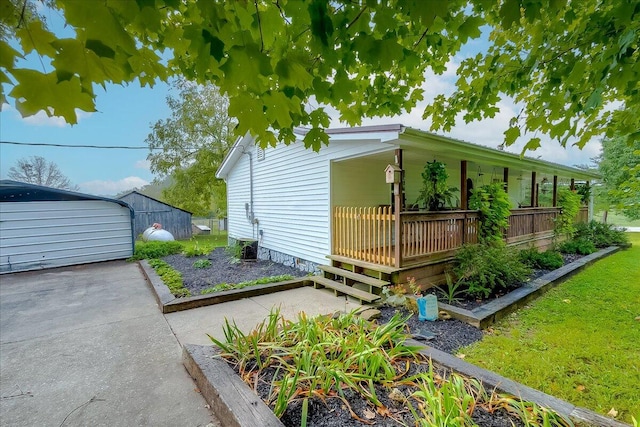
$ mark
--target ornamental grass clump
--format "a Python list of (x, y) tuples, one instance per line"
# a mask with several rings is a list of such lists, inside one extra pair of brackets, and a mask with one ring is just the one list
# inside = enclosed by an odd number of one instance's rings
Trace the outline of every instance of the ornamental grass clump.
[[(328, 399), (339, 399), (352, 418), (366, 424), (374, 424), (373, 418), (380, 416), (395, 420), (400, 425), (414, 425), (428, 427), (463, 427), (476, 425), (472, 416), (478, 407), (488, 415), (498, 411), (504, 416), (506, 411), (515, 421), (520, 418), (526, 426), (572, 426), (571, 422), (534, 404), (496, 393), (487, 393), (479, 381), (451, 373), (440, 375), (434, 368), (433, 364), (418, 352), (419, 348), (405, 344), (408, 337), (404, 327), (407, 318), (396, 315), (387, 324), (379, 325), (364, 320), (353, 313), (336, 316), (319, 316), (310, 318), (301, 312), (295, 322), (285, 320), (277, 309), (273, 309), (267, 318), (250, 333), (244, 334), (234, 322), (226, 321), (223, 327), (224, 341), (209, 337), (223, 352), (219, 355), (235, 366), (242, 379), (254, 390), (262, 389), (261, 396), (278, 417), (282, 417), (293, 402), (300, 411), (300, 425), (308, 425), (310, 399), (318, 399), (326, 404)], [(361, 399), (367, 402), (368, 419), (364, 419), (354, 411), (354, 399)], [(398, 404), (387, 406), (382, 402), (383, 393)]]
[(276, 416), (281, 417), (292, 399), (303, 399), (312, 397), (340, 399), (356, 418), (345, 395), (345, 390), (351, 390), (374, 406), (382, 406), (376, 394), (375, 384), (391, 385), (405, 372), (407, 361), (422, 359), (417, 347), (403, 344), (408, 337), (404, 329), (406, 319), (397, 314), (387, 324), (377, 326), (351, 313), (336, 317), (322, 316), (308, 318), (304, 313), (300, 313), (296, 322), (286, 321), (280, 314), (279, 309), (274, 309), (268, 318), (253, 331), (246, 335), (233, 323), (226, 321), (224, 326), (225, 342), (209, 337), (223, 352), (222, 356), (236, 364), (241, 377), (253, 388), (262, 371), (268, 367), (275, 368), (277, 372), (273, 379), (266, 403), (272, 407)]

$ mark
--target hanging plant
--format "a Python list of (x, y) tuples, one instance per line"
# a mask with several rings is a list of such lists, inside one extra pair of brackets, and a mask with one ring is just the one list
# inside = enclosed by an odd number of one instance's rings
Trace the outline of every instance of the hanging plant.
[(508, 195), (504, 189), (504, 183), (494, 183), (481, 186), (473, 190), (469, 203), (469, 208), (475, 210), (479, 210), (479, 219), (478, 238), (481, 243), (490, 244), (497, 244), (503, 242), (503, 236), (504, 232), (509, 225), (508, 219), (511, 213), (511, 204)]
[(443, 209), (447, 206), (451, 206), (458, 201), (458, 197), (456, 196), (457, 188), (447, 186), (447, 182), (449, 175), (446, 170), (446, 164), (435, 160), (432, 162), (427, 162), (422, 173), (423, 185), (418, 197), (417, 203), (422, 203), (430, 211), (435, 211)]

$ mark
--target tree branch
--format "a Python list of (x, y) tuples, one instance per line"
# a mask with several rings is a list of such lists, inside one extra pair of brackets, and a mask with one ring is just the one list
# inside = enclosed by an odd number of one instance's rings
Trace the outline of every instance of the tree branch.
[(368, 7), (366, 6), (362, 8), (358, 14), (347, 26), (347, 30), (351, 28), (351, 26), (355, 24), (355, 23), (362, 15)]
[(257, 18), (260, 35), (261, 41), (261, 52), (265, 51), (264, 50), (264, 41), (261, 24), (260, 14), (258, 8), (257, 0), (254, 0), (254, 6), (255, 4)]

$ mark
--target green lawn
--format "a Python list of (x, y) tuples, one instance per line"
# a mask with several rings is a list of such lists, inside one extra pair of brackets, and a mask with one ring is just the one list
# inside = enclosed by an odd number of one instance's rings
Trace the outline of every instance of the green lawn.
[[(623, 215), (610, 211), (607, 216), (607, 223), (613, 224), (618, 226), (631, 227), (640, 227), (640, 220), (631, 220), (627, 218)], [(602, 221), (603, 212), (597, 212), (593, 214), (595, 219), (599, 221)]]
[(187, 240), (180, 240), (180, 243), (184, 246), (185, 250), (195, 247), (197, 244), (200, 248), (205, 247), (212, 249), (216, 247), (223, 247), (227, 246), (227, 233), (221, 231), (219, 235), (218, 232), (212, 232), (212, 235), (194, 235), (191, 239)]
[(606, 415), (612, 408), (619, 413), (616, 419), (631, 423), (632, 415), (640, 422), (640, 321), (635, 319), (640, 315), (640, 233), (630, 233), (632, 248), (617, 253), (594, 264), (518, 312), (496, 325), (481, 342), (460, 350), (468, 361), (575, 404)]

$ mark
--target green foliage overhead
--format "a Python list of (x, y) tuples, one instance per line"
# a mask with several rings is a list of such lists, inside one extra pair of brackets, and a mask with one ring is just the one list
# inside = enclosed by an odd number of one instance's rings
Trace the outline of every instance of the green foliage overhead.
[[(330, 124), (326, 106), (336, 109), (342, 121), (355, 126), (365, 117), (390, 116), (412, 109), (422, 98), (426, 72), (443, 74), (466, 43), (484, 41), (483, 31), (488, 32), (488, 50), (463, 60), (458, 67), (456, 89), (450, 96), (440, 95), (423, 113), (433, 121), (432, 129), (449, 130), (460, 113), (466, 122), (495, 116), (501, 98), (510, 96), (523, 106), (504, 135), (507, 146), (529, 132), (528, 150), (541, 144), (534, 132), (541, 131), (564, 144), (575, 140), (580, 147), (595, 135), (627, 135), (636, 140), (640, 135), (639, 68), (640, 4), (635, 0), (569, 2), (565, 0), (444, 0), (432, 1), (392, 0), (380, 2), (360, 0), (291, 0), (242, 2), (221, 0), (152, 0), (146, 1), (56, 0), (56, 6), (75, 36), (62, 39), (45, 28), (37, 16), (30, 20), (21, 19), (20, 1), (4, 1), (0, 21), (14, 32), (0, 39), (0, 78), (9, 91), (0, 93), (0, 103), (9, 97), (24, 117), (41, 111), (63, 117), (70, 123), (77, 123), (76, 109), (95, 111), (95, 85), (139, 83), (144, 87), (177, 75), (200, 84), (214, 83), (229, 100), (229, 114), (237, 119), (236, 135), (252, 132), (263, 145), (294, 141), (293, 128), (302, 125), (312, 128), (304, 137), (305, 145), (317, 149), (329, 139), (322, 129)], [(46, 67), (36, 70), (22, 68), (19, 59), (32, 52), (40, 55)]]
[(636, 140), (629, 144), (622, 138), (603, 140), (603, 151), (599, 160), (599, 171), (603, 178), (604, 189), (603, 193), (609, 205), (622, 213), (631, 220), (640, 219), (640, 140)]
[(216, 216), (226, 216), (226, 187), (224, 181), (215, 178), (215, 173), (233, 143), (233, 128), (236, 122), (227, 115), (228, 101), (213, 85), (197, 85), (179, 79), (173, 86), (180, 94), (167, 97), (167, 103), (171, 111), (171, 117), (156, 122), (146, 140), (151, 151), (147, 158), (151, 164), (151, 171), (164, 177), (171, 176), (171, 184), (163, 190), (163, 196), (169, 203), (201, 216), (208, 216), (212, 210), (216, 212)]
[(478, 238), (481, 243), (494, 244), (502, 244), (505, 231), (509, 225), (509, 217), (511, 213), (511, 203), (502, 183), (493, 183), (484, 185), (473, 190), (469, 202), (469, 208), (475, 210), (479, 210), (479, 219)]

